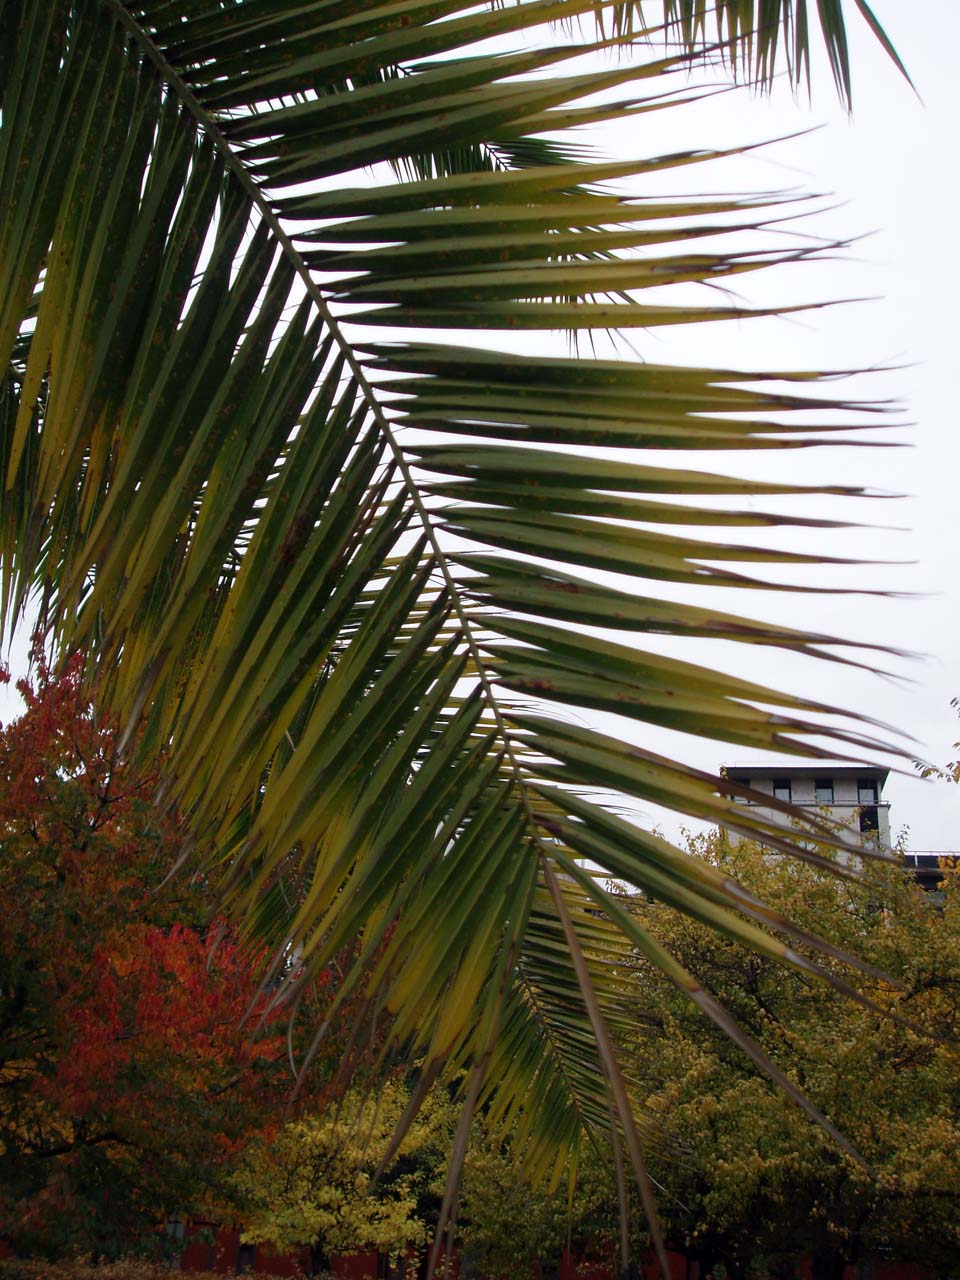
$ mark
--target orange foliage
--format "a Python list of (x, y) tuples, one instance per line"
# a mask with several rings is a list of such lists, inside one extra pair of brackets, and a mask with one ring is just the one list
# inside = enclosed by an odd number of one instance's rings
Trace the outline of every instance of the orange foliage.
[(109, 1256), (156, 1238), (156, 1224), (173, 1211), (218, 1203), (224, 1159), (253, 1134), (276, 1121), (289, 1090), (284, 1027), (276, 1017), (256, 1034), (257, 1016), (244, 1020), (256, 995), (260, 956), (239, 945), (219, 921), (209, 922), (211, 903), (201, 876), (178, 876), (163, 884), (180, 846), (178, 816), (158, 813), (151, 804), (157, 781), (138, 775), (120, 755), (112, 726), (100, 723), (81, 693), (79, 657), (57, 681), (40, 665), (36, 687), (21, 681), (26, 713), (0, 731), (0, 1235), (21, 1248), (53, 1253), (77, 1247)]

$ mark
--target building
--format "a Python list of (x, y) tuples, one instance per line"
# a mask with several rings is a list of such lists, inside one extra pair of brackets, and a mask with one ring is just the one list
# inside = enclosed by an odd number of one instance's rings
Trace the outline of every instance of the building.
[[(886, 850), (891, 848), (889, 806), (881, 797), (890, 770), (885, 768), (833, 762), (799, 763), (792, 761), (783, 762), (729, 765), (722, 769), (724, 776), (758, 793), (820, 813), (857, 834), (861, 842)], [(741, 802), (755, 803), (762, 818), (774, 823), (784, 823), (783, 815), (774, 808), (765, 809), (762, 799), (738, 797)]]
[(936, 852), (931, 850), (922, 852), (908, 852), (904, 854), (904, 865), (912, 870), (920, 886), (929, 892), (938, 890), (947, 868), (956, 870), (960, 864), (960, 855), (955, 851)]

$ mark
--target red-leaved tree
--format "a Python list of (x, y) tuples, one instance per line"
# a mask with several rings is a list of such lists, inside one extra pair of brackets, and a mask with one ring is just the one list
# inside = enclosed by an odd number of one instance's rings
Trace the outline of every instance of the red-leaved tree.
[(151, 802), (156, 780), (136, 775), (119, 753), (113, 728), (99, 723), (81, 692), (78, 659), (55, 681), (40, 663), (35, 684), (19, 683), (27, 711), (0, 731), (0, 1237), (19, 1251), (53, 1255), (77, 1248), (103, 1257), (145, 1247), (172, 1212), (226, 1211), (220, 1197), (225, 1167), (236, 1147), (279, 1120), (289, 1087), (281, 1012), (257, 1032), (257, 1018), (244, 1020), (258, 987), (258, 958), (212, 920), (210, 894), (199, 878), (181, 874), (164, 883), (179, 844), (176, 815), (158, 815)]

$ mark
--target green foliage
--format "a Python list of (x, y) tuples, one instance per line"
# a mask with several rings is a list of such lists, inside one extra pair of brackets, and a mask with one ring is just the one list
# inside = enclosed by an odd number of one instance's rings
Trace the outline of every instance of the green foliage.
[(444, 1091), (432, 1090), (383, 1175), (376, 1177), (409, 1098), (401, 1082), (387, 1079), (365, 1094), (353, 1089), (318, 1112), (282, 1126), (273, 1137), (251, 1143), (230, 1180), (240, 1200), (246, 1242), (271, 1244), (279, 1252), (309, 1245), (314, 1259), (325, 1261), (331, 1256), (374, 1250), (392, 1257), (425, 1244), (432, 1200), (434, 1213), (443, 1184), (447, 1146), (453, 1127), (453, 1111)]
[[(739, 1275), (760, 1259), (785, 1266), (805, 1253), (813, 1256), (818, 1277), (847, 1262), (891, 1256), (925, 1262), (943, 1275), (953, 1267), (960, 1240), (960, 1214), (955, 1193), (960, 1173), (960, 876), (948, 872), (941, 898), (932, 899), (899, 867), (874, 868), (860, 880), (844, 880), (777, 856), (747, 841), (733, 845), (716, 835), (696, 841), (698, 856), (740, 881), (803, 928), (815, 928), (839, 947), (856, 951), (879, 970), (896, 976), (897, 986), (870, 976), (857, 985), (878, 1008), (867, 1009), (804, 973), (787, 970), (658, 905), (638, 902), (631, 908), (728, 1008), (741, 1024), (857, 1148), (870, 1170), (857, 1164), (679, 996), (645, 966), (635, 996), (657, 1029), (636, 1051), (649, 1096), (675, 1146), (658, 1173), (686, 1208), (664, 1203), (669, 1229), (680, 1242), (734, 1265)], [(825, 967), (839, 974), (844, 966), (825, 960)], [(909, 1027), (882, 1014), (909, 1018)]]
[(475, 1123), (466, 1157), (458, 1214), (458, 1229), (466, 1263), (479, 1275), (500, 1276), (532, 1273), (537, 1262), (547, 1274), (559, 1267), (560, 1255), (569, 1244), (575, 1255), (610, 1256), (615, 1248), (617, 1201), (611, 1170), (588, 1148), (578, 1167), (572, 1197), (565, 1178), (556, 1188), (530, 1182), (525, 1176), (522, 1154), (510, 1140), (490, 1132), (482, 1119)]

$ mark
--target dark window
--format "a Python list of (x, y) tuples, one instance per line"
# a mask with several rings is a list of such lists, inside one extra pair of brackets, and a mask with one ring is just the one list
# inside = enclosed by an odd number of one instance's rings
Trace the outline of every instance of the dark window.
[(792, 795), (791, 780), (788, 778), (773, 778), (773, 793), (775, 798), (788, 803), (792, 801)]
[(255, 1245), (246, 1243), (240, 1243), (238, 1247), (236, 1266), (236, 1273), (242, 1274), (253, 1272), (256, 1264), (256, 1249)]
[(878, 802), (878, 785), (876, 779), (864, 779), (858, 779), (858, 803), (862, 805), (876, 805)]
[(815, 778), (814, 784), (815, 792), (815, 801), (817, 805), (832, 805), (834, 802), (834, 788), (832, 778)]
[(879, 817), (876, 805), (866, 805), (860, 810), (859, 825), (859, 829), (862, 834), (871, 834), (879, 832)]

